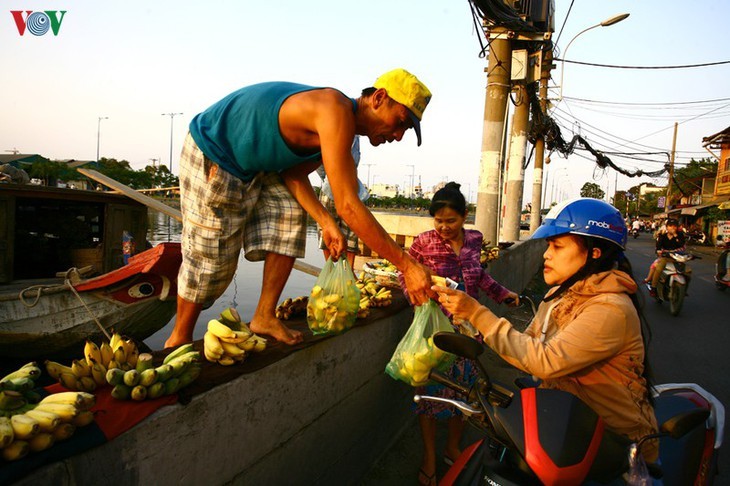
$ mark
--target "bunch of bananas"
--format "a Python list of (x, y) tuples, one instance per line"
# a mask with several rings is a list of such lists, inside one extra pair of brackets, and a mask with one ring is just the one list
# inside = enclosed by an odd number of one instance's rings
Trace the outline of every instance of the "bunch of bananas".
[(398, 271), (397, 267), (386, 259), (381, 259), (379, 260), (370, 260), (363, 265), (363, 270), (367, 275), (367, 276), (376, 280), (378, 284), (392, 288), (400, 288), (400, 283), (398, 280)]
[(429, 380), (429, 374), (432, 369), (440, 366), (449, 356), (449, 354), (435, 346), (431, 337), (429, 337), (417, 351), (404, 351), (398, 354), (394, 355), (388, 365), (391, 376), (397, 376), (397, 378), (413, 386), (424, 386)]
[(227, 308), (220, 314), (220, 318), (209, 321), (207, 331), (204, 336), (204, 354), (207, 360), (225, 366), (229, 366), (237, 362), (242, 362), (248, 352), (261, 352), (265, 350), (267, 343), (266, 339), (253, 333), (249, 328), (246, 323), (242, 322), (239, 313), (233, 308)]
[(308, 302), (308, 296), (301, 296), (293, 299), (288, 298), (277, 307), (276, 312), (276, 318), (283, 320), (288, 320), (292, 317), (302, 316), (306, 315), (306, 310)]
[(368, 316), (370, 308), (389, 306), (392, 302), (392, 295), (391, 290), (379, 284), (376, 278), (367, 276), (367, 272), (363, 272), (355, 283), (360, 291), (361, 295), (359, 310), (357, 314), (358, 318), (364, 318)]
[(110, 393), (115, 399), (142, 401), (148, 399), (155, 399), (165, 395), (170, 395), (189, 385), (200, 375), (201, 369), (199, 352), (193, 350), (192, 342), (180, 346), (165, 357), (162, 365), (155, 367), (151, 355), (146, 353), (140, 354), (134, 369), (110, 368), (105, 375), (105, 381), (114, 387)]
[(307, 311), (307, 319), (310, 330), (315, 334), (335, 334), (343, 332), (351, 327), (357, 317), (357, 313), (360, 308), (360, 292), (357, 286), (350, 281), (344, 288), (344, 295), (337, 293), (327, 293), (319, 284), (313, 287), (308, 300)]
[[(36, 362), (30, 362), (13, 372), (0, 379), (0, 398), (0, 402), (6, 396), (5, 393), (8, 392), (8, 396), (21, 398), (30, 403), (36, 403), (41, 400), (41, 395), (35, 391), (36, 386), (35, 382), (41, 374), (41, 369)], [(0, 406), (0, 416), (5, 414), (2, 406)]]
[(487, 242), (482, 244), (480, 256), (480, 263), (483, 267), (489, 262), (495, 260), (499, 257), (499, 252), (500, 248), (497, 246), (490, 246), (490, 242)]
[(67, 390), (93, 392), (96, 388), (107, 384), (106, 377), (108, 369), (119, 369), (125, 371), (134, 369), (140, 356), (136, 343), (132, 340), (124, 337), (117, 333), (113, 333), (109, 342), (102, 342), (100, 346), (90, 340), (86, 341), (83, 353), (85, 358), (73, 360), (70, 367), (47, 359), (45, 363), (47, 372), (52, 378), (58, 380)]
[[(5, 460), (12, 461), (24, 457), (30, 452), (39, 452), (52, 446), (55, 442), (69, 438), (78, 427), (87, 425), (95, 419), (90, 409), (95, 405), (95, 396), (89, 393), (76, 391), (52, 394), (41, 399), (39, 395), (32, 397), (35, 402), (29, 401), (26, 388), (28, 382), (22, 382), (22, 391), (18, 388), (11, 390), (7, 388), (0, 392), (0, 453)], [(8, 383), (20, 383), (18, 380), (27, 378), (35, 385), (34, 380), (42, 373), (35, 363), (30, 363), (2, 379), (3, 386), (8, 386)]]

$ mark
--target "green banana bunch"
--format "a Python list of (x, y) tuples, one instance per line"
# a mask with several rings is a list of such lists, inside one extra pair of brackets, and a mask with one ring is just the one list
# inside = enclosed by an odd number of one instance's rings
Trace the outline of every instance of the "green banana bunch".
[(200, 367), (200, 353), (194, 350), (191, 343), (178, 347), (165, 357), (163, 363), (155, 368), (151, 355), (144, 353), (138, 355), (135, 368), (124, 371), (120, 369), (109, 369), (106, 374), (106, 382), (114, 387), (110, 393), (115, 399), (140, 401), (158, 398), (162, 396), (172, 394), (188, 385), (199, 375)]

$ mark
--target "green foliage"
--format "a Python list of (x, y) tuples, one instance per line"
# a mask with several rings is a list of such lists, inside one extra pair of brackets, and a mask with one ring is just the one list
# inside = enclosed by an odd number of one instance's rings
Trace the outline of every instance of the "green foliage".
[(730, 210), (724, 210), (720, 209), (716, 206), (709, 208), (708, 209), (706, 215), (702, 218), (706, 222), (710, 222), (714, 223), (718, 221), (725, 220), (730, 220)]
[(580, 191), (581, 197), (589, 197), (597, 199), (602, 199), (605, 197), (605, 193), (597, 183), (586, 182), (582, 187)]
[(716, 177), (718, 162), (708, 158), (703, 158), (699, 160), (691, 159), (687, 166), (680, 168), (675, 168), (670, 194), (669, 196), (672, 204), (677, 204), (682, 196), (688, 196), (702, 190), (702, 179), (709, 177)]

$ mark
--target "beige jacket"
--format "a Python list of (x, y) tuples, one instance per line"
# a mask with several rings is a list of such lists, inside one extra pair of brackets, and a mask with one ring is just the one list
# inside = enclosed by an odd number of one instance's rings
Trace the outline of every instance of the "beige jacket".
[[(497, 317), (484, 307), (478, 310), (471, 320), (481, 332), (486, 343), (512, 365), (543, 380), (541, 386), (570, 392), (580, 398), (602, 417), (609, 428), (635, 440), (657, 431), (657, 426), (653, 409), (647, 398), (647, 385), (643, 373), (644, 348), (641, 335), (640, 321), (628, 294), (636, 293), (636, 283), (625, 273), (614, 270), (593, 275), (575, 284), (555, 301), (541, 303), (535, 317), (523, 334), (515, 330), (507, 320)], [(656, 461), (658, 449), (654, 440), (643, 447), (644, 458), (651, 462)], [(549, 318), (543, 340), (541, 336), (545, 317)]]

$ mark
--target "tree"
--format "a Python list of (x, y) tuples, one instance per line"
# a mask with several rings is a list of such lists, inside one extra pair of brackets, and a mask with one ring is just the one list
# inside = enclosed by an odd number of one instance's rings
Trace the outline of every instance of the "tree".
[(589, 197), (597, 199), (602, 199), (605, 197), (605, 193), (597, 183), (586, 182), (582, 187), (580, 191), (581, 197)]
[(709, 177), (715, 177), (717, 171), (718, 163), (708, 158), (703, 158), (699, 160), (691, 159), (687, 166), (680, 168), (675, 168), (669, 198), (672, 204), (678, 204), (682, 196), (689, 196), (696, 193), (701, 193), (702, 187), (702, 179)]

